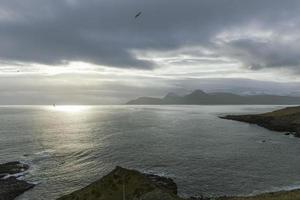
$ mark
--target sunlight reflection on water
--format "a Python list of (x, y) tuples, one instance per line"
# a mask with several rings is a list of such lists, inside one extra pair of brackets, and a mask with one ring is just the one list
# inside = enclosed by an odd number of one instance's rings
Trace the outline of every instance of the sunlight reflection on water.
[(79, 113), (84, 111), (88, 111), (86, 110), (90, 109), (90, 106), (76, 105), (55, 105), (48, 107), (49, 110), (62, 112), (69, 113)]
[(299, 141), (294, 138), (266, 130), (254, 125), (220, 119), (217, 116), (226, 114), (261, 113), (277, 109), (282, 106), (102, 106), (46, 105), (44, 106), (0, 106), (0, 162), (19, 160), (30, 164), (31, 168), (25, 179), (29, 181), (39, 183), (36, 187), (17, 198), (19, 200), (53, 200), (64, 194), (71, 192), (85, 186), (101, 177), (113, 169), (117, 165), (166, 176), (173, 178), (178, 186), (180, 195), (197, 195), (201, 194), (214, 196), (246, 194), (290, 186), (300, 185), (299, 180), (300, 161), (299, 154)]

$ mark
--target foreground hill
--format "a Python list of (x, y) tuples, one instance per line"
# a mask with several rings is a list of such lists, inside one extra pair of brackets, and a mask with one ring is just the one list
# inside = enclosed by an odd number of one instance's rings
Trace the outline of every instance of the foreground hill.
[(258, 125), (274, 131), (287, 132), (291, 132), (295, 134), (295, 136), (300, 136), (300, 106), (296, 107), (290, 107), (275, 111), (267, 113), (262, 114), (250, 115), (230, 115), (222, 117), (221, 118), (233, 120), (238, 121), (245, 122)]
[(179, 96), (173, 93), (168, 93), (165, 97), (161, 98), (145, 97), (141, 97), (130, 101), (126, 103), (129, 105), (176, 105), (174, 104), (181, 105), (259, 105), (257, 104), (264, 105), (300, 105), (300, 97), (283, 96), (271, 95), (251, 95), (243, 96), (235, 94), (229, 93), (206, 93), (200, 90), (196, 90), (191, 93), (187, 95), (183, 96)]
[(74, 192), (69, 195), (63, 196), (57, 200), (120, 200), (124, 199), (129, 200), (153, 200), (157, 199), (170, 200), (182, 200), (177, 195), (177, 187), (175, 183), (170, 179), (157, 176), (153, 175), (146, 175), (134, 170), (130, 170), (120, 167), (116, 167), (113, 171), (99, 180), (80, 190)]
[(135, 170), (131, 170), (119, 167), (116, 167), (113, 171), (99, 180), (82, 189), (76, 191), (68, 195), (66, 195), (58, 199), (59, 200), (132, 200), (300, 200), (300, 192), (299, 190), (262, 194), (257, 196), (247, 197), (223, 197), (215, 198), (195, 197), (191, 197), (187, 199), (182, 198), (177, 195), (177, 187), (173, 180), (169, 178), (162, 177), (155, 175), (144, 174)]

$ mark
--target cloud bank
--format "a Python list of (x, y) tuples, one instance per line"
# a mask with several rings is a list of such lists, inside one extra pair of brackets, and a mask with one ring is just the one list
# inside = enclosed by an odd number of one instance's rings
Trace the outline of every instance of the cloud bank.
[[(140, 56), (140, 52), (171, 52), (178, 51), (178, 60), (183, 64), (190, 61), (195, 65), (203, 63), (203, 59), (207, 57), (214, 61), (223, 56), (233, 62), (239, 62), (242, 67), (255, 70), (265, 68), (283, 68), (300, 72), (300, 54), (300, 25), (300, 0), (253, 0), (249, 1), (231, 0), (171, 0), (153, 0), (149, 1), (131, 0), (89, 0), (85, 1), (73, 0), (28, 0), (24, 1), (14, 0), (2, 0), (0, 10), (0, 59), (5, 62), (38, 63), (49, 65), (59, 65), (76, 61), (91, 63), (103, 66), (125, 68), (150, 69), (161, 67), (161, 63), (151, 57)], [(180, 49), (191, 49), (191, 51), (186, 50), (183, 54), (195, 58), (190, 60), (181, 57)], [(142, 14), (139, 18), (134, 19), (134, 15), (141, 10)]]

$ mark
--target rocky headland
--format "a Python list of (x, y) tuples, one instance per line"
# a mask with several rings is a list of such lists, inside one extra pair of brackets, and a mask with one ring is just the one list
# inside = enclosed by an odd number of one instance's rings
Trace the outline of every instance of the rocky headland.
[(285, 132), (285, 134), (292, 134), (296, 136), (296, 137), (300, 137), (300, 106), (296, 106), (298, 107), (290, 107), (278, 110), (271, 112), (261, 114), (247, 115), (229, 115), (221, 117), (220, 118), (232, 120), (254, 124), (255, 124), (273, 131)]
[(8, 163), (0, 164), (0, 200), (12, 200), (17, 197), (17, 196), (34, 187), (34, 184), (29, 183), (23, 180), (19, 180), (18, 178), (22, 176), (22, 172), (23, 173), (29, 169), (29, 165), (18, 162), (10, 162)]

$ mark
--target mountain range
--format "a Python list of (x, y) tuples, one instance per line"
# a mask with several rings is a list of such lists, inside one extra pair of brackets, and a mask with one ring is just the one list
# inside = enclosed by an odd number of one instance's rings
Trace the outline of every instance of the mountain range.
[(271, 95), (261, 94), (263, 95), (239, 95), (231, 93), (207, 93), (201, 90), (196, 90), (191, 93), (183, 96), (180, 96), (174, 93), (168, 93), (165, 97), (161, 98), (147, 97), (141, 97), (134, 100), (131, 100), (125, 104), (129, 105), (296, 105), (300, 104), (300, 97), (287, 96)]

